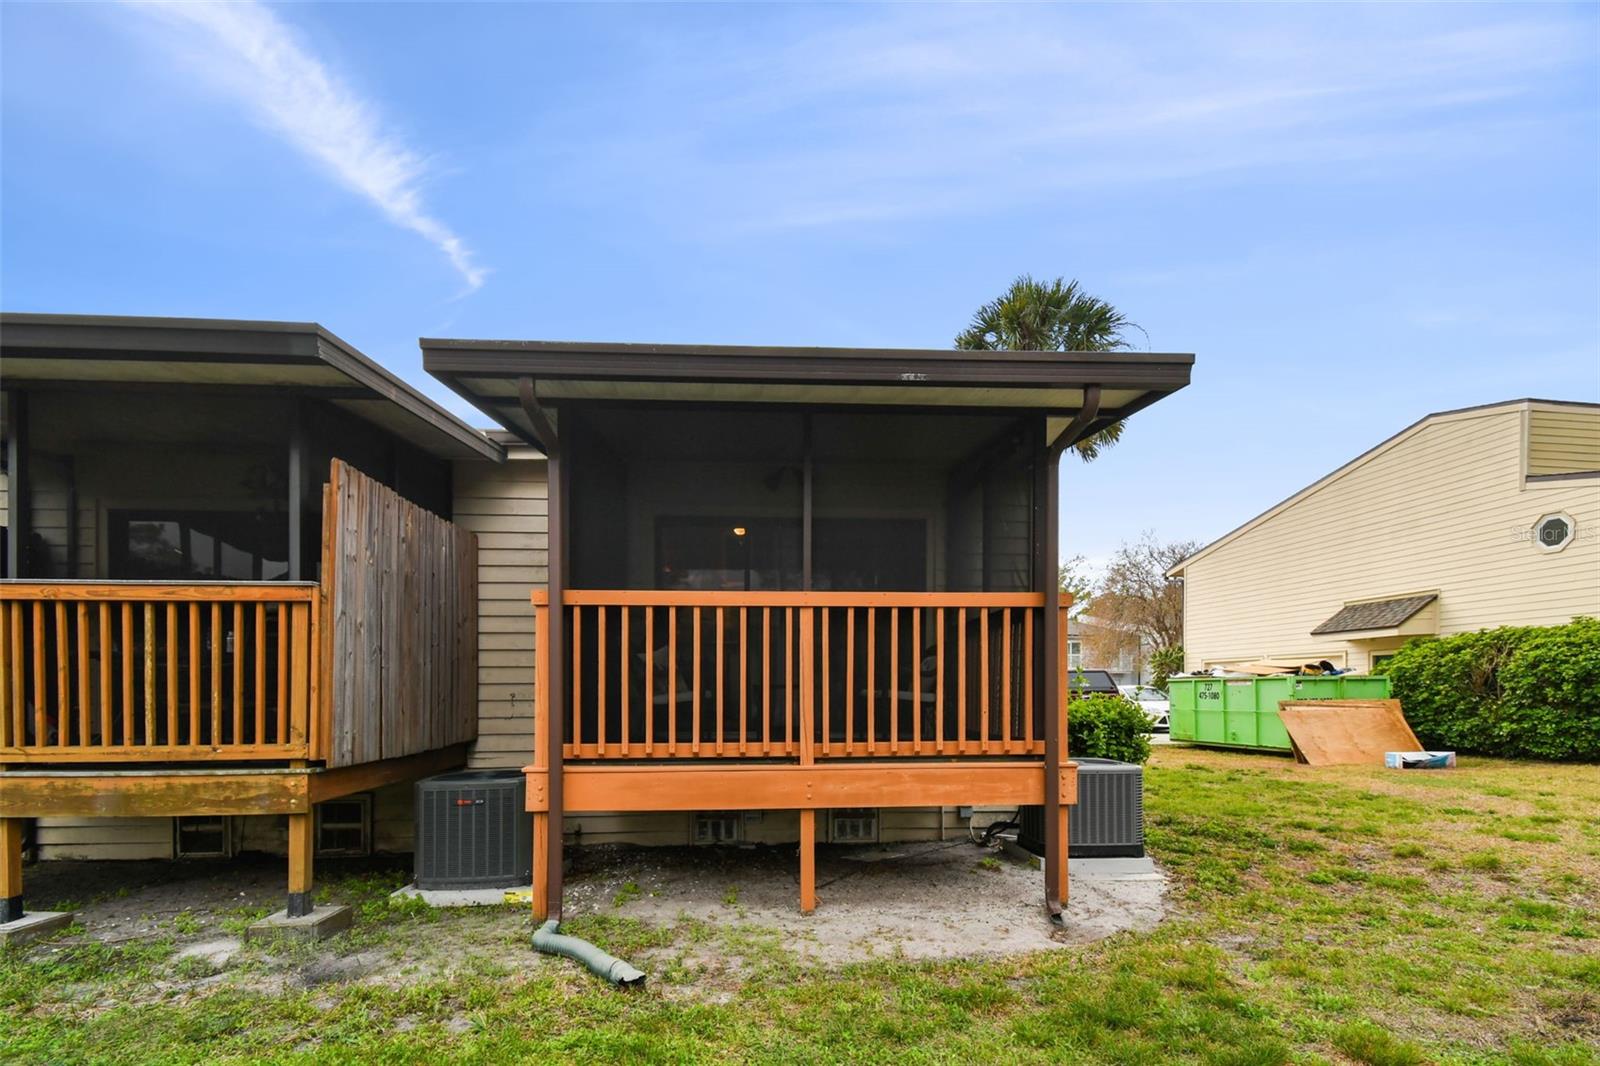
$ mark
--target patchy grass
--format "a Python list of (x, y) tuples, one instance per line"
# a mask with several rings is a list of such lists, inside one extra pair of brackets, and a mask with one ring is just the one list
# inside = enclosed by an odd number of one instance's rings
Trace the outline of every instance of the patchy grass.
[(571, 920), (565, 928), (649, 969), (646, 991), (620, 994), (567, 961), (532, 954), (522, 914), (504, 907), (445, 912), (389, 897), (399, 874), (362, 874), (327, 884), (323, 896), (358, 907), (357, 927), (328, 946), (248, 946), (222, 965), (174, 957), (175, 940), (203, 927), (234, 931), (253, 911), (173, 918), (158, 936), (105, 945), (76, 934), (0, 955), (0, 1061), (176, 1063), (244, 1061), (401, 1062), (603, 1061), (1223, 1063), (1600, 1064), (1600, 774), (1595, 768), (1467, 760), (1456, 771), (1310, 770), (1273, 757), (1159, 749), (1146, 777), (1150, 849), (1173, 875), (1174, 918), (1148, 934), (1124, 934), (1088, 947), (1003, 959), (911, 963), (893, 958), (826, 971), (803, 961), (779, 932), (736, 919), (652, 924), (614, 912), (637, 896), (624, 885), (608, 911)]

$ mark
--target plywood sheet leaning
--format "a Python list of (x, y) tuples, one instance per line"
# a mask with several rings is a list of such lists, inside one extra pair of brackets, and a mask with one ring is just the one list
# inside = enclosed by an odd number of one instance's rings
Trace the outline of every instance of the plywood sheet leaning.
[(1297, 761), (1314, 766), (1365, 764), (1382, 767), (1386, 751), (1418, 751), (1422, 747), (1404, 718), (1399, 700), (1390, 699), (1334, 700), (1280, 701), (1279, 717), (1289, 735)]

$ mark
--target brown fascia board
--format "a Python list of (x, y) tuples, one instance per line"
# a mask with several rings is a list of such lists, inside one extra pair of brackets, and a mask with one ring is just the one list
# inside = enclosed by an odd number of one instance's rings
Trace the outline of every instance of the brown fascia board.
[(197, 362), (253, 364), (325, 364), (343, 373), (373, 395), (394, 404), (435, 431), (484, 458), (496, 462), (504, 460), (504, 449), (351, 345), (316, 323), (244, 320), (18, 313), (0, 313), (0, 350), (17, 355), (27, 354), (56, 358), (113, 359), (135, 361)]
[(979, 386), (1031, 385), (1056, 387), (1095, 384), (1110, 388), (1143, 388), (1167, 393), (1187, 385), (1194, 357), (1188, 354), (1023, 352), (944, 349), (865, 349), (455, 340), (423, 338), (424, 368), (437, 377), (529, 377), (553, 379), (692, 380), (753, 383), (899, 384), (917, 382)]

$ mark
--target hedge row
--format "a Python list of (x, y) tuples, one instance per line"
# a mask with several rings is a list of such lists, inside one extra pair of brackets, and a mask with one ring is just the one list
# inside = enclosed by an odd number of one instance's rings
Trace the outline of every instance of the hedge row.
[(1600, 619), (1580, 618), (1567, 625), (1548, 627), (1507, 627), (1407, 643), (1383, 667), (1411, 725), (1425, 747), (1500, 756), (1600, 762)]

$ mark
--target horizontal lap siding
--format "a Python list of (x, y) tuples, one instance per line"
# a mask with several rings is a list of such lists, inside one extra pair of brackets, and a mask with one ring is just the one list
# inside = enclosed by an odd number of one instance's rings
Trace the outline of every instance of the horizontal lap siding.
[(164, 859), (174, 857), (173, 820), (168, 818), (40, 818), (37, 822), (37, 838), (40, 859), (92, 859), (101, 860)]
[[(1505, 624), (1557, 624), (1581, 613), (1600, 613), (1600, 537), (1600, 483), (1579, 481), (1522, 487), (1522, 409), (1511, 408), (1435, 420), (1185, 567), (1187, 666), (1287, 656), (1335, 658), (1346, 653), (1350, 667), (1367, 670), (1373, 646), (1309, 632), (1350, 601), (1439, 589), (1439, 632), (1446, 634)], [(1563, 510), (1575, 518), (1581, 536), (1562, 552), (1540, 553), (1527, 538), (1540, 515)]]
[(1529, 412), (1528, 437), (1528, 475), (1533, 476), (1600, 470), (1600, 409), (1553, 410), (1535, 408)]
[(453, 516), (456, 524), (478, 535), (478, 672), (476, 689), (479, 736), (469, 759), (473, 767), (498, 768), (526, 766), (531, 756), (533, 727), (534, 629), (530, 591), (547, 585), (547, 463), (530, 450), (513, 448), (509, 461), (498, 465), (463, 461), (455, 466)]
[[(564, 822), (568, 842), (586, 845), (603, 843), (666, 846), (680, 846), (694, 844), (694, 812), (602, 812), (567, 815)], [(966, 821), (957, 818), (953, 809), (927, 808), (887, 808), (878, 810), (880, 843), (936, 840), (966, 832)], [(784, 844), (798, 841), (798, 813), (794, 811), (763, 811), (756, 818), (742, 821), (742, 842), (758, 844)], [(827, 840), (828, 810), (819, 811), (818, 840)], [(1010, 808), (996, 817), (1010, 817)]]

